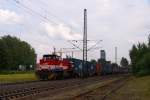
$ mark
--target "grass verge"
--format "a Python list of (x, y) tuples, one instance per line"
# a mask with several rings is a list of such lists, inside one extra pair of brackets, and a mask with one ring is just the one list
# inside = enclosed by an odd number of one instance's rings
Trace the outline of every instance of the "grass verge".
[(130, 80), (121, 88), (115, 92), (110, 95), (107, 100), (150, 100), (150, 76), (146, 76), (142, 77), (132, 77), (132, 80)]
[(36, 75), (35, 77), (35, 73), (30, 73), (32, 72), (28, 73), (24, 73), (18, 74), (20, 73), (14, 74), (1, 74), (0, 77), (0, 83), (7, 83), (16, 82), (29, 81), (37, 80)]

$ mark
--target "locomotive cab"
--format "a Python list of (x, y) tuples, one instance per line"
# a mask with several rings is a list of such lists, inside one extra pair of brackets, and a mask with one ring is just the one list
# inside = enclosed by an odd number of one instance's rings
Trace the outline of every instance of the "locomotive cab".
[(66, 58), (63, 59), (59, 56), (55, 54), (51, 54), (51, 55), (49, 54), (43, 55), (43, 58), (42, 58), (37, 66), (37, 68), (36, 72), (37, 76), (41, 79), (55, 79), (60, 77), (62, 78), (64, 76), (69, 76), (70, 74), (71, 72), (72, 74), (72, 64), (70, 60)]
[(61, 57), (56, 55), (57, 54), (51, 54), (53, 55), (47, 54), (42, 56), (44, 57), (41, 59), (40, 60), (39, 64), (37, 66), (36, 75), (37, 75), (39, 79), (45, 80), (50, 79), (55, 79), (59, 76), (61, 76), (63, 72), (63, 68), (59, 66), (61, 62)]

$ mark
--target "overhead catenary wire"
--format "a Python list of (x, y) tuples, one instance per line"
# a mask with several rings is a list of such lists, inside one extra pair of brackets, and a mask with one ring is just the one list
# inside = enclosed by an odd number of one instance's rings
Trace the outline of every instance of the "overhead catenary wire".
[(82, 51), (82, 49), (71, 41), (72, 40), (69, 40), (67, 41), (75, 47)]
[[(75, 44), (76, 43), (79, 42), (83, 42), (83, 40), (68, 40), (69, 44), (70, 43), (75, 47), (81, 50), (84, 50), (82, 49), (77, 45)], [(90, 51), (94, 49), (98, 49), (102, 47), (97, 47), (97, 46), (101, 41), (102, 43), (102, 40), (98, 40), (95, 44), (88, 48), (87, 51)], [(97, 41), (95, 40), (86, 40), (89, 41)], [(76, 42), (74, 43), (73, 42), (74, 42)]]
[(56, 25), (60, 25), (58, 24), (44, 16), (38, 12), (28, 7), (22, 3), (18, 0), (13, 0), (15, 3), (28, 10), (32, 13), (37, 15), (46, 21), (47, 21)]
[[(46, 10), (42, 7), (41, 10), (42, 8), (45, 12), (46, 11), (46, 12), (48, 15), (53, 17), (64, 24), (65, 25), (71, 28), (72, 30), (72, 27), (75, 31), (79, 31), (70, 24), (66, 22), (59, 17), (54, 14), (48, 10)], [(46, 3), (40, 0), (37, 2), (41, 2), (39, 3), (45, 7), (45, 6), (49, 6), (46, 4), (44, 4)], [(53, 8), (50, 9), (55, 10)], [(27, 0), (30, 1), (32, 0)]]
[(88, 51), (92, 49), (98, 45), (96, 44), (98, 44), (103, 40), (100, 40), (97, 42), (92, 46), (88, 49), (86, 50)]
[[(13, 1), (11, 2), (16, 3), (14, 4), (18, 6), (16, 7), (22, 8), (28, 13), (32, 15), (37, 15), (41, 20), (45, 22), (49, 22), (55, 24), (56, 25), (60, 25), (60, 23), (58, 23), (50, 19), (46, 16), (43, 15), (37, 11), (33, 9), (32, 9), (28, 6), (23, 3), (19, 0), (6, 0), (9, 1)], [(75, 31), (73, 32), (78, 33), (77, 31), (73, 30), (71, 29), (73, 29), (71, 25), (70, 28), (70, 30), (71, 32)], [(61, 23), (64, 25), (65, 25), (67, 24)], [(55, 14), (54, 16), (56, 17)], [(58, 17), (57, 19), (59, 19)], [(68, 24), (68, 26), (69, 26), (69, 25)]]
[[(31, 15), (36, 15), (41, 18), (42, 21), (44, 21), (44, 22), (49, 22), (55, 25), (60, 25), (60, 23), (56, 22), (56, 20), (55, 21), (49, 18), (48, 16), (45, 16), (43, 15), (37, 11), (33, 9), (32, 9), (26, 5), (25, 4), (21, 3), (21, 1), (18, 0), (11, 0), (11, 1), (14, 1), (14, 2), (19, 8), (24, 8), (26, 10), (27, 13), (31, 14)], [(77, 33), (77, 30), (73, 29), (73, 27), (70, 24), (68, 24), (64, 21), (61, 20), (61, 19), (54, 15), (54, 14), (52, 14), (48, 11), (47, 12), (49, 15), (53, 16), (55, 18), (58, 20), (62, 22), (63, 25), (68, 26), (71, 29), (71, 31), (73, 31)], [(7, 1), (10, 1), (10, 0), (7, 0)], [(73, 30), (72, 29), (73, 29)]]

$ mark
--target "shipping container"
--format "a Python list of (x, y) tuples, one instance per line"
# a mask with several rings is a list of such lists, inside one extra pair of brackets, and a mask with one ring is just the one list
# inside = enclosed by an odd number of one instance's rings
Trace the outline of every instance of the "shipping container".
[(82, 60), (73, 58), (70, 59), (73, 65), (73, 73), (75, 77), (81, 77), (82, 75), (82, 71), (83, 73), (82, 68)]
[(79, 59), (72, 58), (71, 60), (73, 64), (73, 71), (74, 75), (78, 77), (87, 76), (92, 76), (96, 75), (96, 69), (97, 71), (96, 67), (96, 63), (92, 63), (88, 61), (86, 62), (85, 63), (83, 67), (83, 61)]
[(112, 66), (111, 64), (107, 63), (106, 64), (102, 66), (102, 74), (104, 75), (108, 74), (112, 74), (113, 71)]
[(101, 75), (102, 71), (102, 65), (97, 63), (96, 66), (96, 75)]
[(94, 76), (96, 73), (96, 64), (95, 63), (87, 62), (88, 68), (87, 66), (88, 70), (88, 76)]

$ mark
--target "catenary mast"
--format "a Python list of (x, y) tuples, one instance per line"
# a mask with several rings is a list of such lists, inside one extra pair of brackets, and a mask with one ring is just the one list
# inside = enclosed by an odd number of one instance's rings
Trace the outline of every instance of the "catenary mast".
[(86, 73), (83, 72), (88, 72), (87, 71), (87, 64), (86, 66), (87, 58), (87, 9), (84, 9), (84, 23), (83, 36), (83, 69), (82, 67), (83, 73), (83, 75), (86, 75)]

